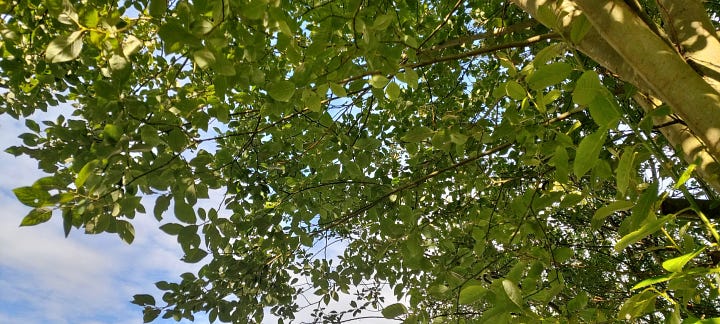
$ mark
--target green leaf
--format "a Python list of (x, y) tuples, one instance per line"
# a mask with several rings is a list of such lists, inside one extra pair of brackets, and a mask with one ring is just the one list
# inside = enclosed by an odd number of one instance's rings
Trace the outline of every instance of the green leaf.
[(559, 263), (562, 263), (570, 259), (574, 256), (574, 250), (568, 247), (558, 247), (552, 252), (555, 256), (555, 261)]
[(533, 60), (533, 64), (536, 66), (541, 66), (545, 64), (549, 61), (555, 58), (564, 53), (567, 49), (567, 45), (563, 42), (559, 42), (554, 44), (551, 44), (539, 51)]
[(584, 291), (580, 291), (577, 295), (576, 297), (569, 301), (567, 306), (568, 310), (572, 312), (579, 311), (585, 309), (588, 303), (589, 299), (588, 294)]
[(341, 98), (343, 97), (347, 97), (347, 93), (345, 89), (342, 85), (334, 83), (330, 83), (328, 84), (333, 94), (336, 94), (334, 95)]
[(132, 303), (141, 306), (150, 305), (155, 306), (156, 302), (153, 296), (146, 294), (137, 294), (133, 296), (133, 301), (130, 302)]
[(86, 10), (81, 18), (81, 24), (86, 27), (95, 27), (98, 25), (99, 21), (99, 14), (97, 9), (94, 8), (90, 8)]
[(407, 84), (409, 88), (413, 89), (417, 89), (418, 85), (419, 76), (418, 75), (414, 70), (410, 68), (406, 68), (404, 73), (405, 75), (404, 77)]
[(379, 74), (375, 74), (370, 78), (369, 83), (372, 87), (377, 88), (383, 88), (388, 84), (389, 80), (389, 79), (384, 76)]
[(116, 222), (117, 232), (119, 236), (122, 240), (128, 244), (130, 244), (134, 241), (135, 235), (135, 231), (133, 225), (127, 221), (123, 220), (117, 220)]
[(450, 141), (457, 145), (464, 145), (468, 139), (469, 137), (463, 134), (459, 133), (451, 133), (450, 136)]
[(622, 222), (618, 230), (618, 234), (623, 235), (623, 236), (637, 229), (647, 222), (647, 221), (656, 219), (653, 206), (657, 200), (658, 184), (653, 182), (640, 196), (633, 207), (631, 215)]
[(604, 128), (616, 128), (621, 116), (615, 99), (609, 94), (604, 91), (597, 95), (596, 95), (589, 105), (589, 111), (595, 123)]
[(382, 313), (383, 317), (391, 319), (395, 318), (399, 316), (407, 313), (407, 309), (405, 305), (401, 303), (396, 303), (391, 305), (384, 307), (381, 313)]
[(687, 263), (698, 255), (706, 249), (706, 247), (702, 247), (695, 251), (678, 257), (667, 260), (662, 263), (662, 267), (666, 270), (670, 272), (681, 272), (683, 268)]
[(18, 200), (22, 203), (27, 206), (34, 207), (39, 207), (45, 205), (51, 197), (49, 193), (45, 190), (39, 188), (33, 187), (21, 187), (12, 190)]
[(79, 188), (83, 186), (83, 185), (91, 174), (93, 174), (96, 168), (100, 162), (97, 160), (92, 160), (84, 165), (78, 173), (74, 183), (75, 183), (76, 188)]
[(322, 100), (320, 96), (312, 90), (307, 89), (303, 91), (303, 93), (302, 97), (305, 104), (310, 111), (317, 112), (321, 112), (322, 110)]
[(509, 280), (503, 278), (502, 282), (503, 288), (506, 294), (513, 303), (521, 309), (523, 308), (524, 303), (522, 293), (516, 284)]
[(631, 288), (631, 290), (635, 290), (639, 289), (658, 283), (665, 282), (671, 279), (676, 275), (674, 274), (667, 274), (662, 276), (650, 278), (643, 280)]
[(164, 232), (171, 235), (178, 235), (183, 228), (183, 226), (179, 224), (173, 223), (167, 223), (160, 226), (160, 229)]
[(143, 323), (149, 323), (153, 321), (160, 315), (161, 311), (162, 310), (150, 307), (146, 307), (143, 311)]
[(512, 80), (509, 80), (504, 84), (505, 88), (506, 95), (513, 99), (518, 100), (522, 100), (526, 98), (527, 96), (527, 92), (524, 87), (517, 82)]
[(616, 181), (617, 189), (623, 196), (626, 193), (630, 183), (634, 171), (633, 166), (635, 157), (637, 154), (634, 149), (634, 147), (626, 147), (623, 152), (618, 163), (618, 167), (616, 169)]
[(167, 135), (166, 140), (169, 147), (175, 152), (181, 152), (186, 148), (187, 142), (186, 143), (187, 138), (185, 134), (178, 128), (173, 128)]
[(570, 30), (570, 39), (573, 44), (578, 44), (592, 28), (592, 25), (584, 14), (581, 14), (573, 20)]
[(568, 174), (569, 172), (569, 159), (567, 151), (564, 146), (558, 145), (556, 148), (554, 153), (549, 162), (550, 165), (555, 167), (555, 178), (559, 183), (566, 184), (569, 180)]
[(579, 105), (588, 105), (594, 100), (597, 95), (601, 93), (604, 88), (601, 83), (598, 74), (592, 70), (588, 70), (583, 73), (580, 78), (576, 81), (574, 90), (573, 91), (573, 102)]
[(123, 132), (120, 128), (112, 124), (106, 124), (103, 130), (103, 137), (111, 141), (111, 143), (115, 143), (120, 140), (121, 136), (122, 136)]
[(693, 171), (694, 171), (697, 166), (697, 164), (693, 163), (688, 166), (688, 167), (679, 178), (675, 185), (672, 187), (677, 190), (678, 189), (686, 183), (692, 176)]
[(401, 91), (400, 87), (394, 82), (390, 82), (385, 89), (385, 93), (388, 99), (393, 100), (393, 101), (398, 99), (400, 95)]
[(196, 263), (200, 261), (208, 255), (206, 251), (201, 249), (193, 248), (186, 252), (186, 253), (182, 260), (187, 263)]
[(188, 204), (181, 199), (175, 199), (174, 210), (175, 215), (177, 219), (185, 223), (190, 224), (196, 224), (196, 216), (195, 211), (192, 206)]
[(162, 215), (168, 208), (171, 200), (170, 196), (162, 195), (157, 197), (153, 211), (155, 217), (158, 221), (162, 220)]
[(529, 87), (534, 90), (538, 90), (543, 89), (549, 86), (557, 84), (566, 79), (572, 71), (572, 68), (569, 64), (561, 62), (557, 62), (542, 66), (530, 75), (527, 80)]
[(487, 293), (488, 289), (480, 285), (471, 285), (464, 288), (460, 291), (459, 298), (458, 302), (465, 305), (474, 303), (480, 300), (481, 297)]
[(248, 19), (253, 20), (262, 19), (266, 11), (267, 7), (267, 0), (251, 0), (248, 4), (243, 7), (242, 14)]
[(52, 41), (50, 43), (46, 49), (45, 54), (45, 59), (52, 63), (58, 63), (70, 61), (76, 59), (79, 55), (83, 46), (83, 31), (79, 30), (80, 31), (75, 31), (68, 35), (64, 36), (59, 36)]
[(618, 313), (618, 319), (628, 321), (646, 314), (650, 313), (655, 310), (655, 304), (657, 293), (650, 290), (646, 290), (641, 293), (633, 296), (625, 302)]
[[(214, 65), (216, 60), (213, 52), (205, 48), (198, 50), (193, 52), (193, 61), (202, 69), (206, 69)], [(294, 90), (294, 84), (293, 87)]]
[(121, 55), (113, 54), (109, 60), (108, 62), (110, 69), (114, 71), (118, 71), (123, 70), (128, 67), (129, 63), (129, 61), (125, 57)]
[(373, 29), (380, 31), (387, 29), (387, 27), (391, 24), (394, 19), (395, 15), (391, 14), (385, 14), (378, 16), (375, 20), (373, 24)]
[(593, 230), (599, 229), (606, 218), (612, 214), (617, 211), (622, 211), (627, 210), (633, 207), (634, 203), (631, 201), (616, 201), (611, 203), (606, 206), (600, 208), (595, 212), (593, 217), (591, 223)]
[(48, 208), (34, 208), (24, 217), (20, 225), (21, 226), (33, 226), (42, 223), (46, 222), (51, 219), (52, 214), (52, 210)]
[(290, 81), (286, 80), (282, 80), (275, 82), (271, 83), (268, 88), (267, 91), (271, 98), (278, 101), (283, 102), (289, 102), (294, 94), (296, 88), (294, 83)]
[(599, 154), (604, 144), (606, 136), (606, 129), (600, 129), (582, 139), (578, 146), (573, 166), (573, 170), (576, 177), (580, 178), (592, 168), (597, 163)]
[(40, 131), (40, 127), (38, 123), (31, 119), (26, 119), (25, 122), (26, 127), (27, 127), (34, 132), (39, 133)]
[(449, 291), (450, 291), (450, 289), (447, 285), (437, 284), (439, 285), (434, 285), (429, 287), (427, 291), (428, 291), (428, 293), (434, 296), (440, 297), (442, 296)]
[(149, 6), (148, 9), (150, 16), (156, 18), (160, 18), (165, 15), (166, 10), (167, 12), (168, 6), (168, 0), (150, 0)]
[(628, 246), (654, 233), (662, 228), (663, 225), (672, 219), (673, 215), (669, 215), (646, 223), (646, 224), (639, 229), (628, 234), (621, 238), (615, 246), (614, 248), (616, 252), (620, 252)]
[(413, 143), (420, 142), (428, 138), (434, 134), (434, 132), (432, 129), (422, 126), (413, 128), (403, 136), (400, 139), (406, 142)]
[(135, 36), (131, 35), (127, 35), (124, 39), (122, 46), (122, 52), (124, 56), (128, 58), (139, 51), (143, 46), (143, 42)]

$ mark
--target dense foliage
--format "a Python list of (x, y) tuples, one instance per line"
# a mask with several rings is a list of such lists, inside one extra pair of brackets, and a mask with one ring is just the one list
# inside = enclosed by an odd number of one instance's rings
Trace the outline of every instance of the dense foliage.
[[(24, 146), (7, 148), (10, 154), (31, 156), (49, 176), (14, 191), (19, 201), (34, 208), (21, 222), (29, 226), (62, 216), (66, 236), (75, 227), (92, 234), (111, 231), (130, 244), (134, 237), (132, 218), (154, 215), (163, 231), (178, 238), (186, 262), (203, 264), (201, 271), (158, 283), (163, 301), (144, 294), (134, 296), (148, 322), (159, 316), (192, 319), (197, 312), (224, 322), (258, 322), (269, 312), (288, 321), (302, 308), (311, 307), (318, 321), (337, 322), (375, 310), (406, 323), (437, 321), (535, 322), (542, 320), (584, 322), (629, 319), (651, 322), (720, 317), (717, 234), (712, 213), (703, 213), (693, 199), (715, 199), (710, 178), (692, 172), (699, 167), (660, 132), (683, 124), (684, 115), (654, 98), (664, 92), (631, 78), (587, 53), (581, 42), (598, 39), (595, 21), (582, 15), (564, 27), (554, 1), (518, 1), (520, 7), (506, 1), (230, 0), (135, 0), (131, 1), (1, 0), (0, 43), (0, 112), (25, 120)], [(643, 22), (673, 45), (676, 36), (660, 27), (669, 25), (663, 1), (627, 1)], [(33, 112), (71, 106), (70, 113), (49, 121), (34, 120)], [(689, 208), (660, 208), (665, 200), (681, 198)], [(389, 303), (380, 291), (388, 285), (402, 303)], [(346, 294), (353, 300), (329, 310), (326, 306)], [(707, 17), (717, 18), (717, 5), (706, 3)], [(219, 203), (215, 209), (197, 206), (205, 198)]]

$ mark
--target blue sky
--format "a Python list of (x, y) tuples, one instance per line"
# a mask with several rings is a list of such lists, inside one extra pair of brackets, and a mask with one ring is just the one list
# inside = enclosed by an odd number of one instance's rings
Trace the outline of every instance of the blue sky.
[[(26, 157), (18, 157), (2, 152), (0, 156), (0, 212), (0, 323), (12, 324), (17, 323), (142, 323), (141, 308), (129, 302), (136, 293), (152, 293), (159, 297), (153, 282), (160, 280), (174, 280), (181, 273), (195, 270), (199, 266), (186, 264), (178, 259), (183, 255), (174, 238), (161, 232), (155, 219), (146, 215), (139, 215), (134, 223), (136, 227), (136, 241), (129, 246), (113, 234), (87, 235), (80, 231), (72, 231), (68, 239), (64, 237), (61, 222), (57, 214), (50, 222), (31, 227), (18, 227), (20, 222), (29, 209), (16, 201), (11, 189), (28, 185), (43, 175), (36, 169), (36, 162)], [(18, 135), (25, 131), (23, 122), (4, 116), (0, 116), (0, 149), (19, 144)]]
[[(35, 161), (23, 156), (15, 157), (4, 152), (0, 154), (0, 203), (0, 324), (20, 324), (51, 323), (55, 324), (142, 323), (141, 307), (129, 303), (135, 293), (152, 293), (160, 302), (161, 293), (153, 284), (160, 280), (175, 281), (182, 272), (196, 272), (201, 264), (193, 265), (181, 262), (182, 252), (174, 237), (167, 235), (158, 229), (160, 224), (150, 215), (139, 214), (133, 222), (136, 230), (136, 238), (132, 245), (125, 244), (115, 234), (86, 235), (82, 230), (73, 230), (68, 238), (64, 237), (60, 217), (56, 214), (49, 222), (31, 227), (19, 227), (20, 222), (30, 209), (17, 201), (12, 192), (13, 188), (30, 185), (43, 174), (38, 169)], [(17, 121), (3, 114), (0, 118), (0, 151), (13, 145), (19, 145), (21, 141), (17, 136), (26, 131), (23, 120)], [(340, 310), (346, 308), (352, 296), (341, 296), (340, 301), (330, 305), (332, 309)], [(298, 324), (310, 319), (309, 314), (312, 309), (308, 308), (305, 312), (296, 315)], [(386, 295), (387, 305), (396, 302), (388, 288)], [(329, 253), (336, 255), (341, 253), (343, 246), (334, 246)], [(202, 314), (197, 314), (196, 323), (208, 322)], [(33, 117), (38, 121), (47, 119), (48, 113)], [(217, 206), (217, 199), (203, 202), (209, 206)], [(276, 319), (267, 315), (264, 323), (275, 323)], [(176, 323), (175, 321), (158, 319), (153, 323)], [(374, 319), (373, 323), (394, 322)], [(363, 315), (380, 315), (377, 313), (363, 313)]]

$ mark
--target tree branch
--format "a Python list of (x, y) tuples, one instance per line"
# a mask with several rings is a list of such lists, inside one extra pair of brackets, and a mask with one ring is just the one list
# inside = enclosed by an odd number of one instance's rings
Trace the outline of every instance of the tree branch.
[[(416, 63), (405, 64), (399, 66), (404, 69), (422, 67), (448, 61), (460, 60), (461, 59), (476, 56), (493, 52), (504, 49), (528, 46), (541, 41), (557, 37), (559, 35), (555, 32), (534, 36), (521, 41), (510, 42), (502, 44), (479, 48), (471, 51), (450, 55)], [(338, 84), (345, 84), (369, 76), (383, 74), (382, 70), (373, 70), (351, 77), (337, 81)]]

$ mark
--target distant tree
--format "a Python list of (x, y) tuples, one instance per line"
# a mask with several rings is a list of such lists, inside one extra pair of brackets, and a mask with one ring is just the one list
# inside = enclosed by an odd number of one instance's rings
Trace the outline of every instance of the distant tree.
[[(303, 307), (313, 307), (317, 321), (344, 322), (372, 308), (404, 322), (584, 322), (634, 319), (649, 322), (720, 317), (717, 215), (714, 202), (720, 189), (720, 42), (716, 33), (720, 4), (695, 0), (454, 1), (278, 0), (136, 1), (0, 0), (0, 94), (0, 112), (24, 119), (29, 132), (21, 135), (24, 144), (6, 152), (33, 157), (49, 176), (13, 191), (21, 202), (33, 208), (20, 224), (27, 227), (61, 216), (66, 236), (74, 226), (88, 233), (112, 232), (130, 244), (135, 236), (131, 220), (146, 210), (141, 198), (154, 199), (152, 211), (164, 232), (177, 237), (187, 263), (204, 263), (199, 273), (185, 273), (174, 283), (162, 281), (155, 285), (165, 292), (161, 302), (146, 294), (134, 296), (148, 322), (159, 316), (190, 319), (204, 311), (212, 321), (257, 322), (268, 312), (288, 321)], [(63, 104), (73, 106), (72, 115), (39, 122), (32, 114)], [(325, 307), (344, 293), (357, 296), (338, 313)], [(379, 289), (388, 284), (402, 303), (388, 304)], [(199, 199), (222, 200), (217, 208), (199, 208)], [(332, 244), (345, 248), (340, 257), (325, 253)]]

